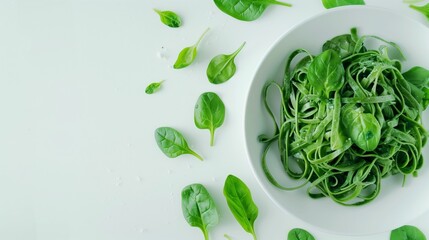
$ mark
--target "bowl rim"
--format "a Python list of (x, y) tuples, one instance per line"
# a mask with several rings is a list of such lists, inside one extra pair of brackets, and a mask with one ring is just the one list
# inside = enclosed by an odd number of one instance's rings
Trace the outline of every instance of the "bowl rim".
[[(356, 10), (365, 11), (369, 10), (372, 11), (379, 11), (404, 19), (425, 28), (428, 28), (423, 22), (415, 19), (403, 13), (400, 13), (391, 9), (376, 6), (360, 5), (350, 5), (346, 6), (342, 6), (329, 9), (325, 9), (320, 12), (301, 21), (292, 26), (273, 41), (265, 51), (253, 72), (251, 81), (247, 89), (244, 105), (243, 120), (243, 133), (248, 164), (249, 164), (253, 175), (265, 194), (283, 213), (286, 217), (288, 215), (308, 226), (316, 229), (322, 232), (342, 236), (357, 237), (372, 236), (387, 232), (386, 230), (369, 232), (358, 234), (347, 234), (343, 232), (340, 232), (325, 228), (306, 221), (302, 218), (298, 216), (293, 212), (289, 211), (282, 206), (279, 201), (274, 198), (269, 192), (262, 180), (258, 175), (256, 171), (257, 166), (253, 163), (249, 146), (249, 138), (247, 130), (249, 124), (247, 119), (250, 97), (251, 99), (250, 93), (256, 80), (256, 76), (262, 64), (268, 59), (270, 54), (282, 40), (284, 38), (292, 32), (304, 25), (321, 17), (339, 12)], [(421, 211), (420, 215), (415, 216), (415, 219), (429, 211), (429, 210)], [(429, 111), (428, 107), (427, 111)]]

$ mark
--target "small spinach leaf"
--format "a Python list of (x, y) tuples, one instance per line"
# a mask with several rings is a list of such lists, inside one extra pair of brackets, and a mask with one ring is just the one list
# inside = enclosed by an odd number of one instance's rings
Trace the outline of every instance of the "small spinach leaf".
[(410, 5), (410, 9), (411, 8), (423, 14), (427, 19), (428, 21), (429, 19), (429, 3), (423, 6)]
[(191, 226), (200, 228), (202, 231), (206, 240), (210, 239), (209, 238), (209, 230), (218, 224), (219, 218), (218, 212), (214, 201), (210, 194), (202, 184), (191, 184), (183, 189), (181, 194), (182, 200), (182, 211), (185, 219)]
[(211, 92), (207, 92), (200, 95), (195, 106), (194, 113), (194, 121), (197, 128), (202, 129), (209, 129), (211, 137), (210, 140), (210, 145), (213, 146), (214, 140), (214, 135), (215, 129), (220, 127), (223, 124), (225, 115), (225, 108), (224, 104), (220, 98), (216, 93)]
[(254, 223), (258, 215), (258, 208), (253, 201), (250, 190), (245, 184), (245, 183), (235, 176), (229, 175), (226, 179), (224, 186), (223, 192), (227, 202), (229, 208), (236, 219), (246, 232), (251, 233), (255, 240), (256, 236), (254, 229)]
[(325, 8), (327, 9), (332, 8), (349, 5), (365, 5), (365, 4), (364, 0), (322, 0), (322, 2)]
[(323, 51), (319, 56), (315, 57), (309, 66), (307, 75), (309, 83), (313, 86), (316, 91), (320, 94), (324, 92), (328, 95), (331, 91), (335, 91), (340, 90), (344, 83), (344, 78), (343, 76), (345, 71), (339, 54), (335, 50), (330, 49)]
[(425, 236), (417, 227), (408, 225), (404, 225), (404, 226), (398, 228), (391, 231), (390, 240), (426, 240), (426, 238)]
[(197, 55), (197, 49), (202, 39), (208, 31), (210, 29), (208, 28), (200, 37), (197, 42), (193, 45), (185, 48), (181, 50), (175, 63), (173, 66), (174, 69), (179, 69), (184, 68), (190, 65), (195, 59)]
[(380, 140), (381, 136), (381, 127), (379, 123), (373, 114), (369, 113), (364, 113), (362, 107), (357, 108), (355, 104), (347, 104), (342, 108), (341, 117), (342, 122), (344, 129), (346, 133), (357, 146), (363, 150), (368, 151), (372, 151), (376, 149)]
[(315, 240), (315, 238), (307, 231), (303, 229), (299, 228), (293, 228), (295, 229), (290, 230), (288, 234), (287, 240)]
[(161, 150), (167, 157), (171, 158), (175, 158), (183, 154), (190, 154), (196, 157), (200, 160), (203, 160), (201, 156), (189, 148), (187, 142), (181, 133), (174, 129), (170, 127), (161, 127), (156, 129), (155, 134), (155, 138), (158, 145)]
[(180, 27), (182, 22), (180, 16), (175, 13), (176, 12), (168, 11), (163, 11), (156, 9), (153, 10), (160, 16), (160, 18), (161, 22), (168, 26), (173, 28), (177, 28)]
[(159, 90), (161, 86), (164, 81), (163, 79), (162, 81), (158, 82), (154, 82), (150, 84), (146, 87), (145, 92), (147, 94), (152, 94)]
[(268, 6), (273, 4), (278, 5), (286, 6), (290, 7), (292, 4), (282, 2), (275, 0), (213, 0), (218, 8), (225, 13), (239, 20), (246, 21), (252, 21), (258, 19), (263, 13)]
[(210, 62), (207, 69), (206, 73), (208, 78), (211, 83), (215, 84), (219, 84), (223, 83), (227, 81), (235, 74), (236, 70), (236, 66), (234, 62), (235, 58), (244, 46), (245, 42), (236, 50), (236, 51), (231, 54), (227, 55), (225, 54), (221, 54), (214, 57)]

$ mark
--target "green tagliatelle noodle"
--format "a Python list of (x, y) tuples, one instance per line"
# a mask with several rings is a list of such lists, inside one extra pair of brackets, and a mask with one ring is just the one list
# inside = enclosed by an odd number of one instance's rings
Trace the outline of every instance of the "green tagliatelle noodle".
[[(429, 100), (429, 78), (425, 77), (429, 71), (423, 68), (402, 74), (400, 60), (389, 57), (388, 50), (392, 49), (402, 57), (399, 47), (376, 36), (357, 36), (356, 29), (352, 28), (351, 33), (338, 36), (326, 42), (320, 55), (314, 56), (304, 49), (297, 49), (288, 58), (282, 84), (273, 81), (266, 84), (262, 93), (265, 106), (275, 125), (274, 136), (260, 135), (259, 140), (266, 145), (262, 158), (262, 167), (269, 181), (279, 189), (292, 190), (306, 186), (309, 196), (313, 198), (329, 197), (334, 201), (343, 205), (361, 205), (370, 202), (380, 193), (381, 179), (392, 175), (401, 174), (404, 182), (407, 175), (416, 175), (423, 163), (422, 149), (428, 138), (428, 134), (422, 125), (422, 111), (427, 107)], [(267, 164), (267, 155), (274, 143), (277, 143), (281, 162), (287, 175), (296, 180), (304, 180), (299, 186), (291, 187), (282, 185), (272, 174)], [(268, 100), (271, 91), (278, 91), (281, 96), (281, 115), (277, 122)], [(369, 37), (386, 44), (377, 50), (367, 49), (364, 43)]]

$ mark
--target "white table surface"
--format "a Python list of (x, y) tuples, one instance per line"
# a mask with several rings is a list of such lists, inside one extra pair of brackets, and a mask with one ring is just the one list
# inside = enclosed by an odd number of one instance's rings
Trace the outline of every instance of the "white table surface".
[[(286, 213), (273, 204), (260, 187), (252, 173), (246, 154), (243, 129), (245, 98), (255, 70), (263, 55), (275, 40), (293, 26), (325, 10), (319, 0), (309, 1), (288, 0), (294, 7), (269, 7), (261, 18), (253, 22), (238, 21), (220, 12), (211, 0), (0, 0), (0, 239), (23, 240), (51, 240), (74, 239), (78, 240), (143, 239), (204, 239), (199, 229), (190, 227), (182, 216), (180, 193), (183, 187), (196, 182), (204, 184), (212, 195), (220, 212), (220, 223), (210, 233), (212, 239), (222, 239), (225, 232), (237, 240), (252, 239), (237, 223), (228, 209), (222, 193), (223, 183), (229, 173), (241, 178), (249, 187), (260, 210), (255, 229), (260, 240), (285, 239), (289, 230), (296, 227), (306, 228), (319, 240), (388, 240), (388, 231), (374, 236), (351, 237), (335, 235), (313, 227)], [(209, 147), (209, 132), (195, 128), (193, 121), (193, 108), (198, 96), (205, 91), (214, 91), (223, 99), (227, 110), (225, 124), (216, 132), (215, 147)], [(170, 126), (182, 131), (192, 148), (206, 159), (202, 162), (188, 155), (169, 160), (159, 149), (154, 139), (154, 130), (161, 126)], [(214, 55), (233, 52), (244, 41), (248, 42), (236, 60), (238, 70), (233, 79), (222, 85), (210, 85), (205, 75), (206, 66)], [(184, 47), (193, 44), (207, 27), (212, 28), (201, 43), (197, 59), (192, 66), (176, 71), (172, 66), (179, 51)], [(384, 7), (408, 16), (429, 25), (424, 16), (410, 9), (400, 0), (367, 0), (367, 5)], [(173, 10), (183, 17), (183, 27), (173, 29), (162, 25), (152, 8)], [(161, 92), (147, 96), (144, 91), (149, 82), (165, 80)], [(416, 225), (429, 236), (429, 213), (407, 224)]]

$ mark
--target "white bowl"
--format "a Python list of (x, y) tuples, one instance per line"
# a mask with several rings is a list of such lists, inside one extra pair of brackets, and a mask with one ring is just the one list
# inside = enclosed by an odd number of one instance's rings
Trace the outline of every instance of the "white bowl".
[[(406, 184), (402, 188), (402, 179), (399, 175), (382, 180), (380, 194), (375, 200), (364, 206), (347, 207), (334, 203), (330, 198), (316, 199), (310, 198), (306, 192), (306, 187), (292, 191), (281, 190), (272, 185), (267, 179), (261, 167), (261, 159), (263, 146), (256, 138), (261, 134), (269, 134), (273, 132), (272, 124), (263, 106), (261, 95), (262, 88), (266, 81), (282, 79), (286, 59), (292, 51), (298, 48), (305, 48), (315, 55), (321, 52), (321, 46), (327, 40), (338, 35), (348, 33), (352, 27), (357, 27), (359, 35), (376, 35), (399, 44), (407, 60), (403, 62), (403, 70), (407, 70), (416, 64), (429, 69), (429, 31), (424, 25), (406, 17), (381, 9), (362, 6), (352, 6), (333, 9), (304, 22), (286, 33), (277, 41), (272, 46), (261, 62), (257, 70), (248, 94), (245, 112), (245, 134), (248, 156), (255, 175), (267, 195), (282, 209), (300, 219), (314, 226), (331, 233), (346, 235), (368, 235), (388, 231), (405, 224), (414, 219), (429, 209), (429, 177), (428, 164), (425, 163), (417, 178), (408, 177)], [(287, 178), (281, 169), (278, 155), (270, 154), (269, 167), (280, 182), (292, 185), (297, 183)], [(425, 128), (429, 128), (429, 110), (423, 116)], [(423, 154), (425, 161), (429, 161), (429, 153), (428, 144), (424, 149)]]

